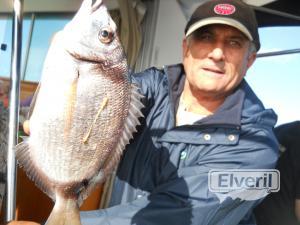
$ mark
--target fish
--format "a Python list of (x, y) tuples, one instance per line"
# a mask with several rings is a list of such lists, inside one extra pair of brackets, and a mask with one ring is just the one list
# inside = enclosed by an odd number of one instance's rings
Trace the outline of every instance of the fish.
[(79, 208), (82, 203), (95, 187), (106, 179), (116, 167), (126, 146), (130, 141), (140, 122), (139, 118), (143, 116), (142, 110), (144, 106), (142, 102), (143, 96), (140, 92), (138, 86), (131, 81), (129, 70), (125, 54), (117, 34), (117, 28), (102, 0), (84, 0), (72, 20), (60, 31), (54, 35), (45, 60), (39, 85), (32, 102), (29, 124), (30, 130), (30, 135), (15, 147), (16, 158), (19, 166), (23, 168), (30, 179), (55, 202), (54, 206), (46, 222), (47, 225), (81, 225)]

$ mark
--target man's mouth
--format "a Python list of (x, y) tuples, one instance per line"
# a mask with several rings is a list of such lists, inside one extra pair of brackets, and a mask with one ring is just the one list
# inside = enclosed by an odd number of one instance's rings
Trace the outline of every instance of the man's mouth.
[(222, 75), (226, 74), (224, 73), (226, 72), (222, 70), (217, 68), (206, 67), (202, 69), (208, 72), (217, 74)]

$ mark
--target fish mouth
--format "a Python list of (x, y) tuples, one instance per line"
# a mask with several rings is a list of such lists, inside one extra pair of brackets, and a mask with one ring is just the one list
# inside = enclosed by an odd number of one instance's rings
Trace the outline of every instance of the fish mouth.
[(89, 55), (85, 56), (72, 51), (66, 50), (69, 54), (77, 60), (80, 61), (82, 61), (94, 64), (100, 64), (105, 62), (105, 58), (103, 57), (92, 57)]
[(100, 8), (103, 4), (103, 0), (93, 0), (92, 3), (92, 12), (94, 12)]
[(88, 55), (84, 55), (77, 53), (74, 51), (66, 50), (74, 59), (79, 61), (92, 64), (101, 66), (103, 68), (108, 68), (113, 69), (115, 64), (116, 66), (125, 60), (123, 59), (126, 58), (124, 54), (121, 54), (117, 57), (111, 58), (113, 59), (109, 59), (104, 55), (100, 55), (96, 56), (92, 54)]

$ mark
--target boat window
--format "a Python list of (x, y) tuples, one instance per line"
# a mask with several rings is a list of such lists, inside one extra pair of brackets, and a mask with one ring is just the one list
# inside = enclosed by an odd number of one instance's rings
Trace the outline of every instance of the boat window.
[[(300, 120), (300, 104), (298, 104), (300, 96), (300, 68), (299, 64), (300, 60), (300, 52), (292, 54), (284, 54), (275, 56), (259, 57), (247, 73), (246, 79), (267, 108), (273, 108), (278, 115), (278, 121), (277, 125), (295, 120)], [(273, 52), (296, 49), (300, 50), (300, 27), (296, 26), (291, 27), (276, 27), (260, 28), (259, 31), (262, 47), (259, 53)]]
[[(10, 75), (11, 65), (12, 43), (12, 17), (8, 15), (0, 15), (0, 43), (1, 47), (0, 52), (0, 76), (3, 77), (9, 77)], [(23, 22), (23, 28), (22, 30), (23, 34), (22, 39), (22, 43), (27, 43), (28, 41), (29, 36), (30, 18), (27, 16), (25, 16)], [(26, 44), (22, 44), (22, 64), (24, 65), (25, 52), (26, 48)]]
[[(22, 49), (21, 80), (38, 82), (40, 78), (43, 64), (52, 36), (58, 31), (62, 29), (67, 22), (71, 19), (72, 15), (43, 14), (32, 14), (24, 16), (23, 24)], [(0, 54), (0, 77), (9, 77), (11, 68), (12, 38), (12, 17), (7, 15), (0, 15), (0, 43), (1, 47)]]
[(65, 25), (71, 18), (67, 16), (47, 15), (37, 15), (35, 19), (34, 26), (33, 26), (27, 61), (26, 68), (24, 68), (24, 80), (29, 81), (39, 81), (41, 74), (44, 61), (53, 36), (56, 32), (62, 29)]

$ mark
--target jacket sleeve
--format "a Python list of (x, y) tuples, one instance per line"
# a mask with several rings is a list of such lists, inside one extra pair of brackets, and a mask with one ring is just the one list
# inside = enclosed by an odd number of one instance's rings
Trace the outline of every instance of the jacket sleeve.
[[(251, 208), (255, 205), (255, 201), (245, 201), (226, 199), (221, 205), (218, 200), (212, 196), (200, 199), (193, 199), (194, 203), (189, 202), (189, 200), (172, 190), (180, 188), (183, 185), (175, 181), (171, 181), (170, 184), (165, 184), (164, 190), (160, 193), (151, 194), (150, 196), (145, 196), (134, 201), (124, 204), (115, 206), (107, 209), (91, 211), (81, 212), (82, 225), (129, 225), (133, 224), (138, 225), (203, 225), (237, 225)], [(208, 191), (206, 187), (200, 187), (202, 192), (207, 193)], [(201, 180), (201, 175), (197, 177)]]
[[(233, 225), (242, 224), (242, 220), (248, 215), (260, 200), (242, 200), (238, 198), (225, 197), (221, 202), (217, 195), (209, 191), (208, 182), (208, 174), (211, 169), (251, 169), (269, 169), (274, 167), (277, 159), (277, 144), (265, 135), (264, 132), (259, 132), (247, 140), (240, 140), (239, 145), (230, 147), (226, 146), (222, 147), (212, 148), (204, 154), (200, 154), (200, 157), (193, 158), (189, 164), (185, 166), (175, 165), (174, 161), (171, 162), (168, 158), (178, 156), (170, 155), (165, 156), (159, 155), (153, 159), (153, 163), (158, 163), (154, 167), (160, 168), (155, 189), (149, 195), (141, 197), (131, 202), (119, 205), (103, 210), (86, 212), (82, 212), (82, 219), (83, 225), (129, 225), (131, 224), (142, 225)], [(163, 151), (161, 154), (170, 154)], [(178, 158), (183, 157), (179, 155)]]

